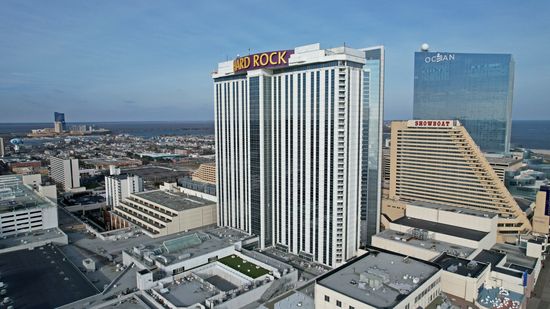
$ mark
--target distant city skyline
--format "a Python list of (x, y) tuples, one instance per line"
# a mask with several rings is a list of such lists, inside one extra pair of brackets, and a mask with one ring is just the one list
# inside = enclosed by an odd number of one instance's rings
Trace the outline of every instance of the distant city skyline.
[(59, 1), (54, 4), (37, 1), (1, 1), (0, 9), (0, 122), (52, 122), (53, 111), (65, 112), (67, 122), (130, 121), (169, 121), (214, 120), (213, 91), (210, 74), (215, 68), (212, 64), (249, 53), (282, 49), (318, 42), (325, 48), (345, 45), (356, 48), (378, 45), (386, 46), (385, 120), (412, 118), (414, 53), (426, 41), (433, 51), (495, 53), (511, 53), (516, 61), (513, 119), (548, 120), (546, 87), (550, 82), (550, 64), (545, 60), (550, 41), (547, 32), (550, 22), (541, 12), (550, 12), (550, 2), (533, 2), (516, 5), (512, 3), (465, 1), (459, 3), (405, 2), (398, 6), (394, 3), (377, 3), (373, 5), (358, 0), (339, 3), (337, 17), (334, 3), (277, 1), (277, 8), (251, 2), (212, 3), (167, 1), (155, 2), (85, 2)]

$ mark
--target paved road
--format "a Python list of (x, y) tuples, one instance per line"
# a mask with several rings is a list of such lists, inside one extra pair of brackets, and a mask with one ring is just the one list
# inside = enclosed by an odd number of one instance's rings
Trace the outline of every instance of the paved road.
[(547, 257), (544, 263), (545, 267), (541, 271), (536, 285), (534, 290), (535, 296), (530, 299), (527, 305), (527, 309), (546, 309), (550, 308), (550, 257)]

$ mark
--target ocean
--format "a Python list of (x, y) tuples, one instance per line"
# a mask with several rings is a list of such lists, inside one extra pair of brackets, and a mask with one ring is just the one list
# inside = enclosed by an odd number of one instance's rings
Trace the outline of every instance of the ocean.
[[(161, 135), (210, 135), (214, 134), (214, 125), (213, 121), (194, 122), (165, 122), (159, 121), (157, 122), (107, 122), (85, 123), (67, 123), (68, 126), (81, 124), (94, 125), (98, 128), (105, 128), (111, 130), (113, 134), (119, 134), (123, 133), (148, 138)], [(534, 149), (550, 149), (550, 120), (537, 121), (519, 120), (512, 121), (512, 145), (515, 147), (522, 147)], [(0, 135), (23, 136), (32, 130), (47, 127), (53, 127), (53, 123), (0, 123)]]
[[(149, 121), (147, 122), (105, 122), (67, 123), (67, 127), (82, 125), (93, 125), (97, 128), (104, 128), (109, 130), (114, 134), (128, 134), (148, 138), (163, 135), (214, 135), (214, 125), (213, 121), (190, 122), (177, 122)], [(53, 127), (53, 123), (0, 123), (0, 135), (15, 135), (22, 137), (34, 129), (38, 129), (48, 127)]]

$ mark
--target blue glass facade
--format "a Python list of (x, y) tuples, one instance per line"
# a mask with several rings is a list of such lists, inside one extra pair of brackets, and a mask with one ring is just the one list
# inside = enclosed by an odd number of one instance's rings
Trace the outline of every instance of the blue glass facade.
[(479, 54), (436, 52), (415, 52), (415, 58), (413, 119), (459, 119), (482, 151), (489, 152), (508, 152), (510, 147), (512, 102), (513, 98), (514, 68), (514, 62), (511, 54)]
[(62, 124), (62, 129), (65, 130), (66, 130), (65, 117), (64, 113), (54, 112), (54, 121), (57, 122), (61, 122)]
[(382, 47), (365, 50), (366, 63), (363, 68), (363, 82), (362, 93), (363, 99), (362, 103), (363, 107), (362, 126), (362, 151), (361, 198), (361, 211), (360, 215), (361, 223), (361, 243), (371, 245), (371, 237), (379, 232), (379, 222), (381, 202), (381, 152), (383, 113), (384, 48)]

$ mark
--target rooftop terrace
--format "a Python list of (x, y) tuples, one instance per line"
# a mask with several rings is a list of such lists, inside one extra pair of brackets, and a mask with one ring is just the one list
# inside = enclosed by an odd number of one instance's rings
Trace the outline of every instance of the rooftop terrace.
[(390, 308), (395, 306), (405, 297), (414, 291), (426, 281), (438, 272), (440, 268), (435, 264), (408, 257), (374, 248), (369, 248), (367, 253), (332, 271), (318, 278), (316, 283), (377, 308)]

